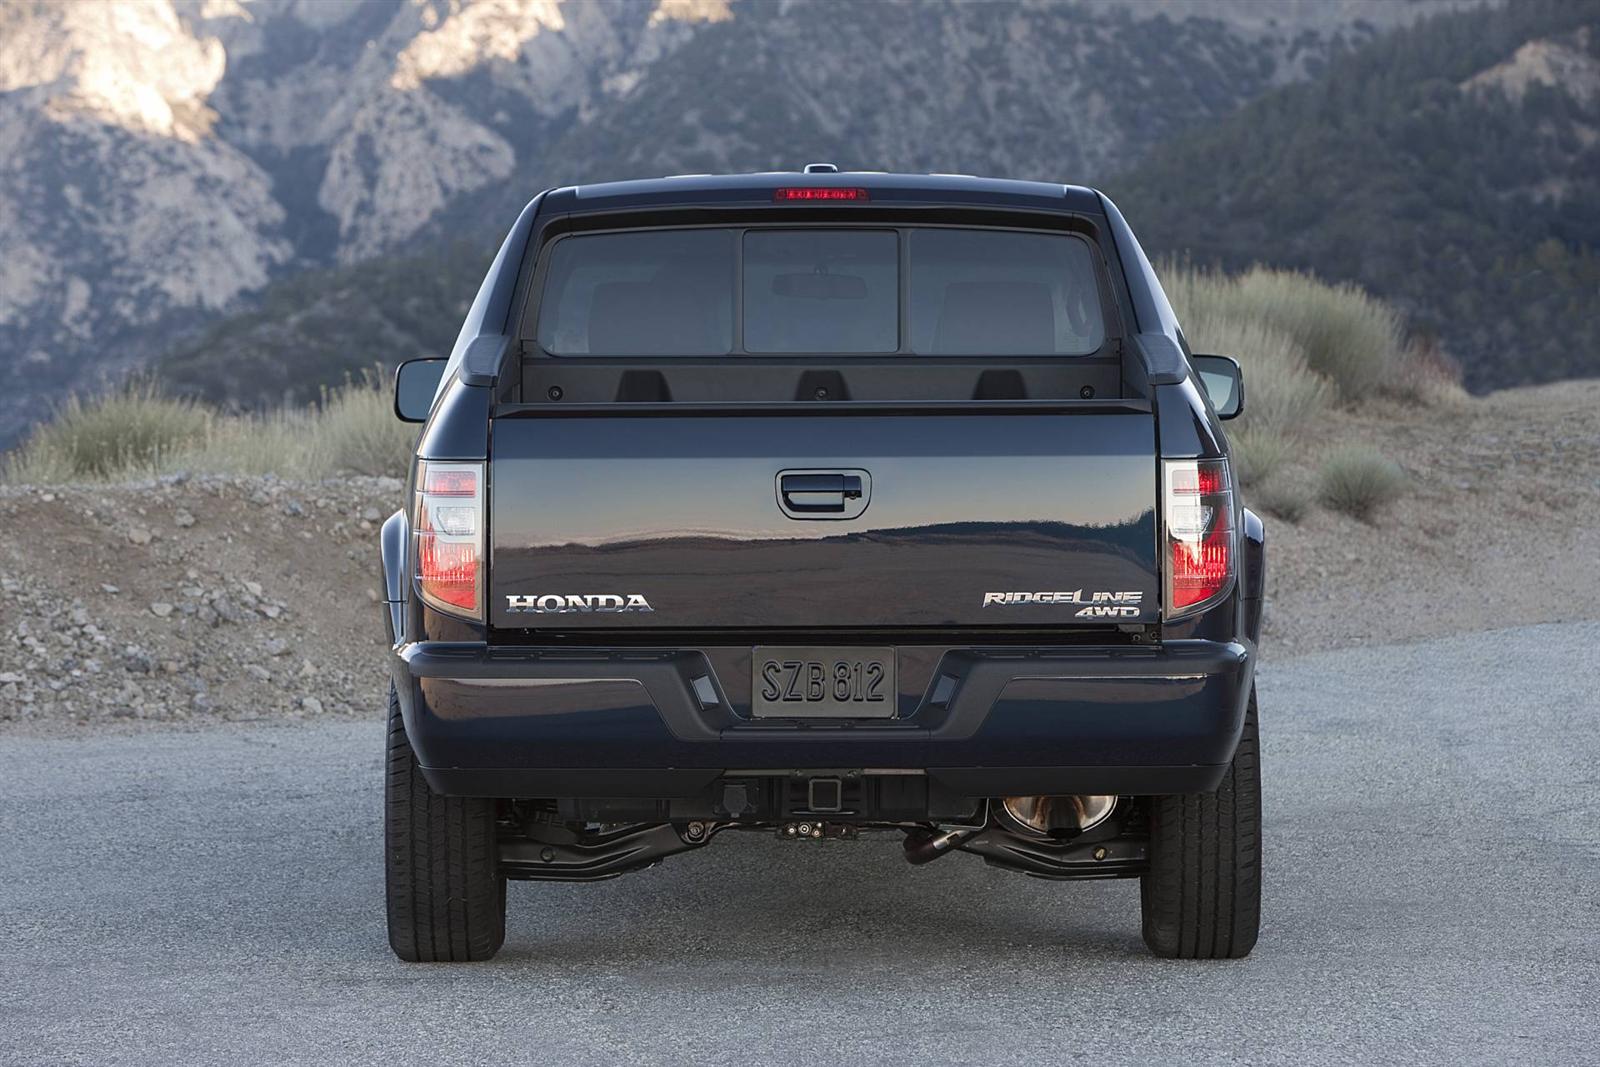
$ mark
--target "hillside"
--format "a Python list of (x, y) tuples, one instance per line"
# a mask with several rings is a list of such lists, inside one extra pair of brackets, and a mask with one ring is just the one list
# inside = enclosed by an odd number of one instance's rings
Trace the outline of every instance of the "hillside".
[[(89, 389), (172, 348), (219, 313), (265, 309), (259, 345), (250, 350), (289, 356), (308, 332), (321, 332), (325, 318), (345, 321), (338, 296), (309, 313), (317, 331), (274, 322), (288, 288), (252, 302), (250, 296), (277, 279), (375, 258), (415, 259), (428, 284), (469, 294), (472, 284), (432, 269), (441, 241), (487, 248), (516, 206), (544, 184), (688, 169), (747, 170), (832, 157), (847, 166), (955, 171), (958, 168), (1039, 177), (1093, 177), (1123, 167), (1157, 144), (1272, 89), (1314, 74), (1340, 48), (1460, 0), (1287, 2), (1268, 6), (1235, 0), (849, 4), (799, 0), (782, 5), (734, 0), (640, 0), (631, 4), (555, 0), (150, 0), (147, 4), (8, 2), (0, 6), (0, 447), (69, 389)], [(435, 339), (364, 319), (339, 336), (341, 357), (322, 367), (322, 379), (338, 380), (352, 362), (431, 348)], [(336, 293), (402, 287), (407, 276), (381, 267), (375, 275), (320, 276)], [(180, 378), (187, 385), (206, 357), (192, 345)], [(208, 395), (239, 390), (215, 383), (197, 383)]]
[(1355, 281), (1408, 312), (1415, 329), (1434, 338), (1462, 365), (1470, 388), (1600, 374), (1600, 3), (1595, 0), (1527, 0), (1504, 9), (1434, 18), (1335, 59), (1321, 78), (1268, 94), (1226, 120), (1157, 148), (1143, 166), (1107, 185), (1149, 246), (1234, 270), (1258, 261), (1315, 271), (1324, 278)]
[[(657, 65), (639, 91), (561, 139), (562, 159), (588, 159), (612, 145), (609, 175), (717, 168), (730, 155), (754, 166), (792, 165), (762, 137), (778, 134), (837, 150), (845, 166), (860, 158), (850, 144), (902, 143), (912, 169), (960, 169), (988, 157), (1024, 175), (1074, 174), (1098, 180), (1120, 203), (1151, 252), (1235, 269), (1259, 262), (1310, 270), (1325, 278), (1355, 281), (1401, 307), (1421, 336), (1461, 363), (1473, 390), (1600, 373), (1600, 60), (1600, 0), (1532, 0), (1509, 8), (1443, 14), (1361, 45), (1335, 50), (1311, 81), (1273, 86), (1232, 116), (1207, 124), (1195, 114), (1168, 127), (1141, 126), (1138, 109), (1120, 111), (1117, 126), (1146, 132), (1146, 163), (1113, 177), (1094, 168), (1120, 169), (1112, 158), (1074, 160), (1065, 146), (1007, 143), (1003, 130), (1037, 130), (1045, 118), (1005, 112), (1027, 97), (1000, 94), (992, 118), (1002, 128), (970, 157), (924, 130), (900, 143), (881, 117), (938, 109), (873, 107), (839, 141), (762, 84), (726, 94), (752, 104), (721, 113), (727, 125), (717, 143), (673, 141), (670, 114), (693, 110), (695, 100), (674, 90), (694, 69), (728, 72), (722, 51), (757, 47), (737, 20), (706, 33)], [(159, 366), (178, 389), (232, 403), (260, 402), (245, 381), (231, 387), (220, 353), (243, 352), (254, 365), (290, 367), (287, 379), (307, 382), (302, 396), (374, 359), (443, 348), (455, 324), (420, 322), (419, 333), (396, 332), (395, 323), (419, 318), (399, 303), (411, 286), (464, 303), (475, 288), (481, 258), (458, 252), (376, 263), (268, 288), (257, 312), (221, 320)], [(497, 186), (463, 198), (435, 226), (509, 221), (526, 192)], [(1118, 49), (1154, 48), (1171, 27), (1126, 21)], [(1219, 26), (1196, 21), (1191, 48), (1221, 47), (1200, 41)], [(913, 144), (938, 144), (949, 165), (911, 151)], [(849, 96), (869, 100), (872, 87), (860, 82)], [(767, 12), (743, 24), (759, 31)]]
[[(385, 680), (376, 523), (400, 504), (399, 480), (366, 478), (313, 483), (195, 476), (124, 485), (0, 486), (0, 584), (8, 609), (0, 628), (0, 730), (48, 731), (129, 720), (215, 720), (378, 715)], [(1600, 557), (1600, 527), (1583, 520), (1600, 506), (1600, 380), (1509, 391), (1423, 410), (1389, 403), (1330, 415), (1318, 439), (1363, 439), (1398, 458), (1411, 478), (1411, 492), (1368, 524), (1314, 506), (1297, 524), (1269, 516), (1265, 671), (1279, 657), (1345, 646), (1422, 638), (1541, 622), (1593, 618), (1600, 612), (1600, 570), (1574, 563)], [(1307, 475), (1314, 449), (1288, 475)]]

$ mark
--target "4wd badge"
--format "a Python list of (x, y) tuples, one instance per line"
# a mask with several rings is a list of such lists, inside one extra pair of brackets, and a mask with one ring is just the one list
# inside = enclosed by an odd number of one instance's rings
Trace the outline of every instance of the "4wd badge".
[(1074, 615), (1081, 618), (1138, 618), (1141, 613), (1143, 591), (1086, 591), (1080, 589), (1071, 591), (1011, 592), (985, 592), (982, 607), (1034, 605), (1081, 605)]

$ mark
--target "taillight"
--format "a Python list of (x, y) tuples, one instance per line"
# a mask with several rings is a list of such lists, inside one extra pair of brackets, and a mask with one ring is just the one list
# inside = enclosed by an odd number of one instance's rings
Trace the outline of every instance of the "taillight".
[(483, 464), (421, 462), (418, 471), (414, 527), (416, 547), (417, 583), (422, 600), (440, 610), (463, 617), (481, 618), (483, 601)]
[(1235, 574), (1233, 503), (1226, 459), (1165, 461), (1164, 465), (1166, 566), (1165, 573), (1167, 618), (1174, 618), (1195, 613), (1216, 602), (1229, 590)]

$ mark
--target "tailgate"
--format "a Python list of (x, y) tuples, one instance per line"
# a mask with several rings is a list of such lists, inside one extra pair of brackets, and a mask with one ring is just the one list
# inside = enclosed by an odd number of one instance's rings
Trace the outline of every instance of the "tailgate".
[(490, 499), (490, 622), (499, 628), (820, 630), (846, 628), (1071, 626), (1153, 622), (1158, 612), (1155, 420), (1147, 413), (1060, 413), (610, 416), (499, 417), (493, 424)]

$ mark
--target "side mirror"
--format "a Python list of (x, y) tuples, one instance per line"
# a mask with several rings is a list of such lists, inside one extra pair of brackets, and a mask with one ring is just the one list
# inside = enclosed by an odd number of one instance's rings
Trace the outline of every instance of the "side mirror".
[(1237, 361), (1230, 357), (1214, 355), (1196, 355), (1191, 358), (1202, 385), (1210, 399), (1219, 419), (1226, 420), (1237, 417), (1244, 409), (1244, 395), (1241, 369)]
[(394, 409), (396, 416), (404, 422), (419, 423), (426, 421), (448, 361), (443, 358), (418, 358), (401, 363), (396, 371)]

